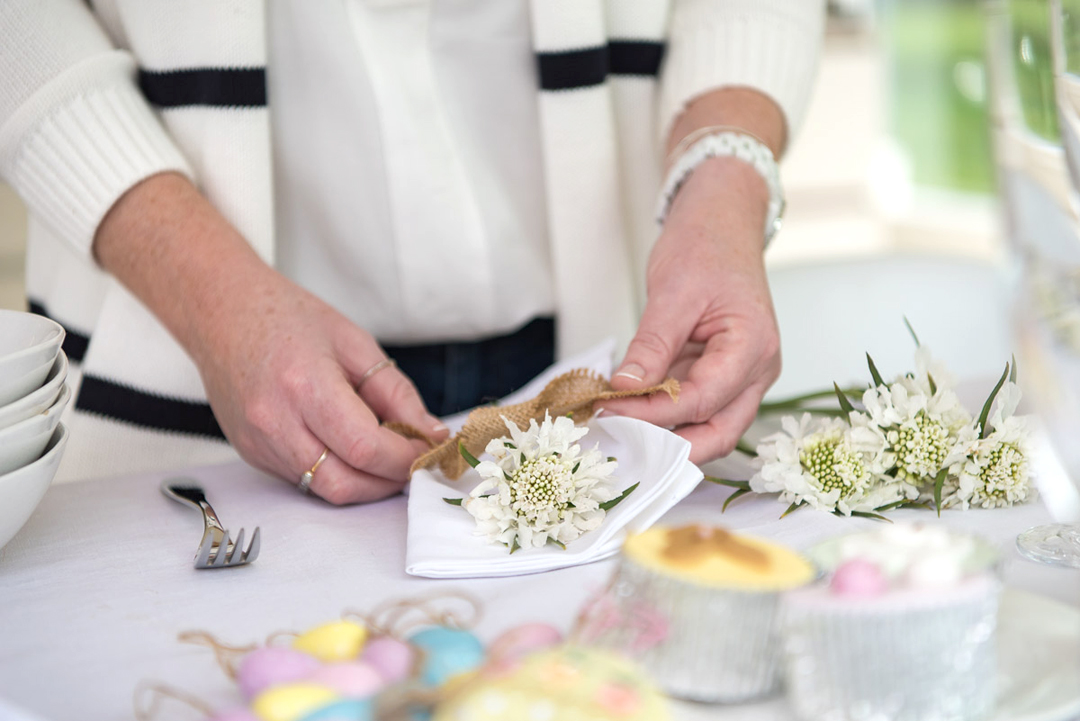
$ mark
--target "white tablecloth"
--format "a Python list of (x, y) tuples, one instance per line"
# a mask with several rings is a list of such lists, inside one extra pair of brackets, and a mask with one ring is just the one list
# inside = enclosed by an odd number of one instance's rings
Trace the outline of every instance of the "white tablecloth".
[[(163, 681), (191, 692), (218, 708), (235, 706), (240, 698), (207, 649), (177, 643), (178, 632), (204, 628), (229, 644), (255, 643), (277, 629), (303, 629), (336, 617), (346, 608), (367, 609), (386, 599), (462, 589), (484, 600), (484, 617), (478, 633), (485, 639), (526, 620), (547, 621), (567, 630), (581, 602), (606, 583), (613, 561), (519, 578), (446, 581), (411, 578), (404, 573), (406, 503), (402, 497), (367, 506), (335, 509), (239, 463), (193, 471), (229, 528), (262, 526), (262, 556), (250, 566), (224, 571), (195, 571), (190, 563), (202, 529), (197, 513), (164, 498), (157, 489), (161, 476), (141, 476), (53, 487), (30, 522), (0, 555), (0, 697), (52, 721), (131, 719), (133, 691), (141, 680)], [(802, 510), (779, 522), (780, 505), (772, 498), (740, 498), (721, 516), (720, 509), (729, 489), (706, 483), (665, 517), (667, 522), (720, 522), (804, 549), (822, 538), (876, 523)], [(1009, 510), (949, 512), (943, 520), (951, 526), (976, 531), (1000, 545), (1005, 557), (1006, 582), (1080, 606), (1080, 572), (1041, 566), (1022, 560), (1013, 549), (1015, 533), (1049, 518), (1039, 504)], [(783, 702), (774, 701), (750, 707), (698, 708), (701, 717), (723, 719), (782, 718)], [(196, 714), (171, 704), (160, 719), (195, 719)], [(894, 516), (932, 518), (928, 512), (904, 511)]]

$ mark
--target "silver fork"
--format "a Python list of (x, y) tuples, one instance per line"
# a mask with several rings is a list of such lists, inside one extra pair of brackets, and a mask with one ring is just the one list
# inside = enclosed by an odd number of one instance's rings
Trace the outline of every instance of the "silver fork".
[(204, 532), (194, 560), (196, 569), (223, 568), (244, 565), (255, 560), (260, 552), (260, 529), (256, 527), (252, 536), (251, 543), (246, 551), (242, 551), (245, 531), (241, 529), (234, 542), (230, 541), (230, 534), (221, 524), (215, 512), (206, 499), (203, 489), (193, 479), (183, 478), (166, 479), (161, 485), (162, 493), (171, 499), (195, 507), (203, 513)]

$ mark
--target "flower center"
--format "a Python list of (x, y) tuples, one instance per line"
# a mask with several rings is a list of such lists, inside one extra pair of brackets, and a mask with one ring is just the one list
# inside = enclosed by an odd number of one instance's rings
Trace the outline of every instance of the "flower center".
[(840, 498), (848, 498), (856, 489), (855, 482), (865, 476), (865, 467), (859, 455), (843, 445), (840, 439), (824, 439), (807, 443), (800, 455), (800, 460), (805, 470), (817, 479), (825, 493), (840, 489)]
[(519, 468), (509, 483), (511, 498), (511, 507), (519, 516), (531, 521), (547, 517), (553, 512), (559, 514), (568, 508), (572, 481), (571, 469), (561, 460), (551, 456), (528, 459)]
[(903, 480), (916, 480), (937, 474), (947, 455), (948, 430), (939, 422), (928, 417), (925, 412), (919, 411), (912, 424), (902, 425), (891, 439), (897, 460), (897, 478)]
[(1026, 475), (1026, 459), (1021, 451), (1011, 444), (1003, 443), (989, 454), (989, 462), (980, 473), (980, 478), (984, 484), (983, 495), (1001, 500), (1015, 500), (1009, 496), (1023, 486)]

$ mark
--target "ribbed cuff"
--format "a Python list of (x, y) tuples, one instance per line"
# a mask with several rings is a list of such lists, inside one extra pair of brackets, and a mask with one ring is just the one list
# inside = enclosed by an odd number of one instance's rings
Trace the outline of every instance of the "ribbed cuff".
[(809, 101), (823, 37), (825, 9), (819, 0), (743, 0), (736, 2), (690, 0), (675, 4), (668, 54), (662, 76), (659, 128), (665, 141), (672, 123), (691, 99), (713, 90), (727, 86), (745, 86), (763, 92), (779, 105), (786, 118), (789, 142), (800, 126)]
[(69, 70), (36, 93), (0, 133), (0, 169), (22, 197), (32, 213), (89, 258), (96, 229), (112, 205), (130, 188), (150, 175), (173, 170), (192, 178), (192, 171), (133, 82), (134, 63), (124, 53), (111, 53)]

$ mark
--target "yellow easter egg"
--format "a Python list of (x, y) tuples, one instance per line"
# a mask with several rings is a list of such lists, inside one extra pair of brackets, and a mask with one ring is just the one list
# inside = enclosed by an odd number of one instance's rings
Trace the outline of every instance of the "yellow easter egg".
[(307, 683), (292, 683), (272, 687), (257, 696), (252, 704), (252, 711), (262, 721), (295, 721), (337, 700), (339, 696), (335, 691), (323, 686)]
[(320, 626), (310, 630), (296, 638), (292, 644), (293, 648), (311, 655), (325, 662), (335, 662), (353, 660), (358, 656), (367, 638), (367, 629), (360, 624), (350, 621), (339, 621)]

